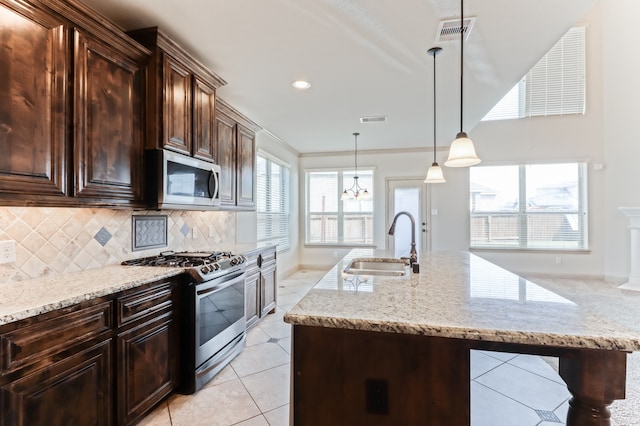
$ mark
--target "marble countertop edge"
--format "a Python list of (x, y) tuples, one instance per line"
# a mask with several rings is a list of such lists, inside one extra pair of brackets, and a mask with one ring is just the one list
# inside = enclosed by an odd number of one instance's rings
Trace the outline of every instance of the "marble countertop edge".
[(491, 343), (504, 343), (536, 346), (563, 347), (569, 349), (591, 349), (625, 351), (631, 352), (640, 350), (640, 337), (609, 337), (546, 333), (535, 333), (530, 331), (477, 329), (436, 325), (420, 325), (404, 323), (340, 318), (320, 316), (285, 314), (284, 321), (292, 325), (348, 329), (362, 331), (396, 333), (434, 337), (452, 338), (473, 341), (481, 341)]

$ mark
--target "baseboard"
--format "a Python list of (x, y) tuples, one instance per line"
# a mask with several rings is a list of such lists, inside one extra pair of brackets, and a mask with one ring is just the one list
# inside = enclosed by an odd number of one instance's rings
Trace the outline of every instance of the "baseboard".
[(325, 265), (319, 264), (303, 264), (299, 265), (299, 270), (305, 269), (308, 270), (324, 270), (328, 271), (336, 265), (334, 264), (329, 264)]
[(600, 275), (582, 275), (566, 273), (549, 273), (529, 272), (525, 272), (511, 271), (516, 274), (527, 279), (533, 279), (537, 278), (552, 279), (556, 278), (559, 279), (569, 279), (591, 281), (607, 281), (604, 276)]

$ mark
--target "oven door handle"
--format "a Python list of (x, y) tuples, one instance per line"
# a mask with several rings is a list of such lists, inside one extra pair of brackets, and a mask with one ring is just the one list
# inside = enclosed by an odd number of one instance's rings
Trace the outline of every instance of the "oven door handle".
[(196, 286), (196, 296), (203, 296), (207, 294), (219, 291), (232, 285), (244, 278), (245, 271), (243, 270), (224, 276), (224, 281), (221, 283), (212, 285), (202, 289), (198, 291), (198, 286)]

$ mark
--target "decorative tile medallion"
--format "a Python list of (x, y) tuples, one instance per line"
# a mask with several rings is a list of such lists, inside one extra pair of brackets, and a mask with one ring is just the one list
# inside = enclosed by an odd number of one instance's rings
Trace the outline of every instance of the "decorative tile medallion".
[(98, 241), (102, 246), (105, 246), (112, 236), (109, 232), (108, 230), (103, 227), (94, 235), (94, 239)]
[(167, 247), (167, 215), (132, 215), (132, 251), (136, 251), (154, 248)]

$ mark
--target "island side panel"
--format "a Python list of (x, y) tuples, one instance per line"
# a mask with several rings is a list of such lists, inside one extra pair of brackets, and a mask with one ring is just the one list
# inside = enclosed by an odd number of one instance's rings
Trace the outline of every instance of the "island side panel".
[(292, 416), (294, 425), (364, 424), (373, 426), (395, 424), (450, 425), (469, 425), (470, 397), (469, 347), (467, 342), (461, 340), (401, 334), (294, 325), (293, 330), (293, 363)]

